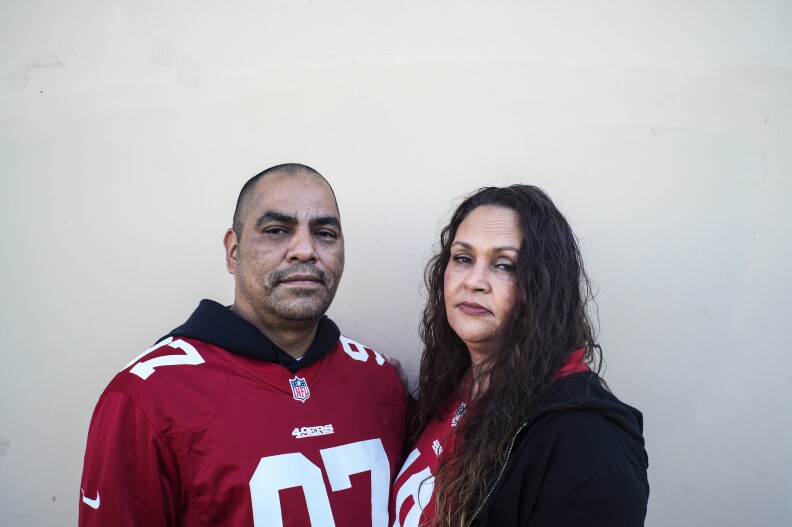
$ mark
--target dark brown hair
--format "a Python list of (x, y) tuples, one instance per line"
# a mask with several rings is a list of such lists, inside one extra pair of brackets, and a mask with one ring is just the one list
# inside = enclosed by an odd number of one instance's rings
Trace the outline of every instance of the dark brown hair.
[[(494, 473), (504, 461), (506, 446), (517, 429), (538, 406), (558, 371), (574, 349), (585, 348), (585, 362), (597, 372), (601, 363), (600, 349), (596, 342), (595, 326), (587, 308), (594, 301), (591, 286), (584, 268), (577, 240), (567, 221), (544, 191), (534, 186), (513, 185), (501, 188), (489, 187), (480, 189), (464, 200), (454, 212), (448, 225), (442, 230), (437, 254), (428, 262), (425, 273), (427, 300), (421, 323), (421, 335), (424, 345), (418, 384), (418, 400), (411, 427), (414, 441), (430, 422), (446, 411), (450, 399), (459, 396), (468, 401), (467, 414), (455, 430), (456, 455), (444, 459), (436, 474), (434, 487), (436, 510), (433, 526), (460, 526), (468, 523), (473, 509), (481, 500)], [(516, 299), (513, 311), (500, 329), (493, 352), (472, 371), (470, 355), (465, 345), (448, 324), (443, 288), (445, 271), (450, 259), (450, 246), (462, 221), (479, 206), (503, 207), (515, 211), (524, 238), (516, 263)], [(472, 386), (482, 386), (486, 389), (470, 401)]]

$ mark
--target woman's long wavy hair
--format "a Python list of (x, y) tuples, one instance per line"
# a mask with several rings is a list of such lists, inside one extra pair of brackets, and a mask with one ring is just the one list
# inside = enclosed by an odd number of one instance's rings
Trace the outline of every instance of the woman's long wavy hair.
[[(456, 429), (454, 440), (456, 454), (443, 459), (435, 477), (434, 491), (436, 512), (433, 526), (460, 527), (469, 523), (474, 509), (482, 499), (496, 471), (504, 461), (508, 443), (518, 428), (539, 405), (559, 370), (573, 350), (585, 348), (585, 362), (597, 372), (601, 364), (601, 353), (596, 341), (596, 328), (588, 308), (593, 302), (592, 288), (584, 268), (577, 240), (566, 220), (546, 193), (537, 187), (519, 184), (501, 188), (491, 187), (479, 189), (460, 204), (441, 233), (439, 251), (427, 264), (424, 278), (428, 297), (421, 323), (421, 335), (424, 345), (418, 384), (419, 397), (412, 421), (412, 439), (416, 440), (425, 427), (448, 409), (450, 399), (458, 396), (468, 401), (467, 413)], [(444, 276), (457, 230), (469, 213), (481, 205), (512, 209), (518, 217), (523, 240), (516, 263), (516, 297), (513, 311), (500, 329), (491, 354), (472, 371), (469, 350), (448, 323), (444, 294)], [(474, 386), (486, 387), (481, 393), (470, 393)]]

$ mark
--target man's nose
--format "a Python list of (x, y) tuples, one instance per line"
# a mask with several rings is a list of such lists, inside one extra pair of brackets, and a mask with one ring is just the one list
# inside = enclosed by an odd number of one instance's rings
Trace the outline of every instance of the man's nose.
[(307, 229), (297, 229), (292, 236), (287, 255), (287, 260), (291, 261), (310, 262), (316, 261), (317, 257), (314, 239), (311, 232)]

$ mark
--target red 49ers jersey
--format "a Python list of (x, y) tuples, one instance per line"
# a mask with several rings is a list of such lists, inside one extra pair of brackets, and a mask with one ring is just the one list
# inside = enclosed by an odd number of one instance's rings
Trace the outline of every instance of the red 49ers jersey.
[(330, 354), (294, 374), (277, 364), (242, 357), (210, 344), (186, 337), (167, 338), (131, 362), (112, 381), (99, 400), (90, 425), (81, 489), (79, 526), (201, 526), (216, 525), (254, 527), (302, 526), (387, 526), (390, 487), (401, 452), (405, 431), (405, 393), (395, 372), (378, 353), (342, 336)]
[(448, 405), (449, 410), (428, 425), (404, 463), (392, 489), (391, 514), (392, 527), (416, 527), (427, 524), (435, 516), (435, 506), (433, 498), (434, 476), (439, 466), (441, 456), (445, 457), (454, 454), (455, 430), (465, 413), (467, 403), (457, 400)]

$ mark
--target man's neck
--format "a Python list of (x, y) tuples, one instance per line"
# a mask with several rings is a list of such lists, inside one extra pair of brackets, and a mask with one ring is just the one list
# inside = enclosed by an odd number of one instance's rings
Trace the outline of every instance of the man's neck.
[(302, 330), (287, 331), (282, 330), (268, 333), (262, 328), (259, 328), (272, 342), (289, 355), (296, 359), (300, 359), (307, 351), (314, 340), (316, 333), (318, 324), (314, 324), (309, 330)]
[(231, 307), (231, 311), (252, 324), (284, 352), (296, 359), (300, 358), (305, 354), (315, 338), (318, 326), (318, 321), (285, 321), (281, 320), (273, 321), (266, 317), (257, 316), (253, 313), (249, 313), (235, 302)]

